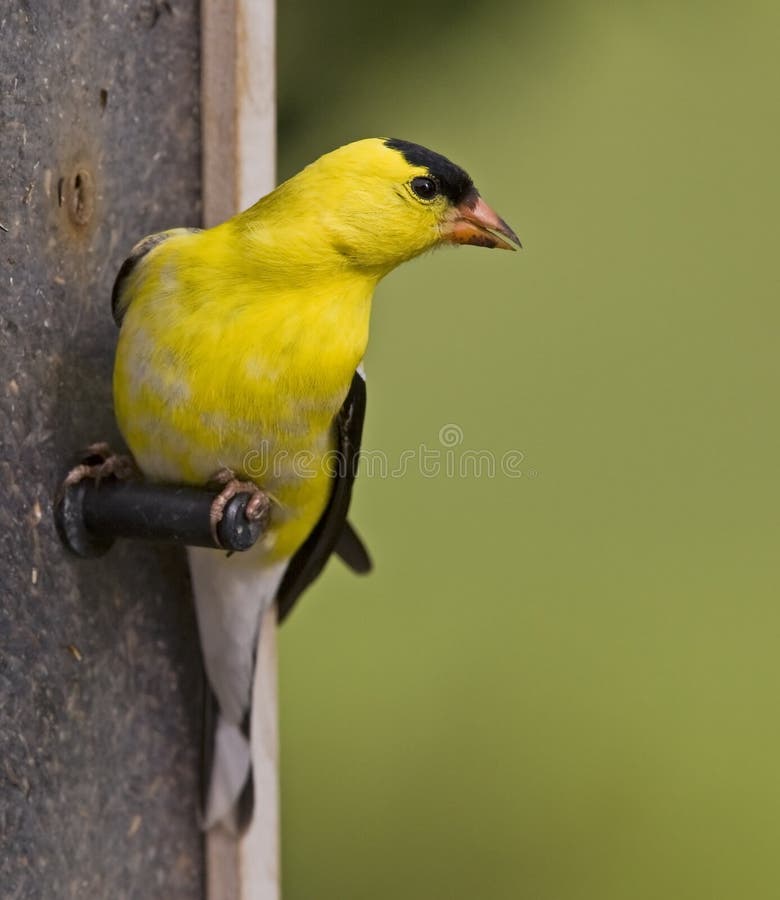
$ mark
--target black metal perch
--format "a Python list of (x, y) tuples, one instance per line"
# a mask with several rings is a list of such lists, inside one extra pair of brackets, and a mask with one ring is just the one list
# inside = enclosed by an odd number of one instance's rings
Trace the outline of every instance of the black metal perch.
[(257, 520), (251, 521), (245, 517), (246, 506), (252, 495), (247, 492), (239, 493), (228, 502), (216, 529), (219, 543), (215, 543), (211, 528), (210, 509), (220, 490), (149, 483), (139, 480), (118, 480), (109, 476), (98, 483), (90, 477), (64, 488), (55, 505), (55, 520), (62, 542), (75, 554), (86, 559), (105, 554), (117, 538), (132, 538), (235, 551), (247, 550), (253, 545), (267, 526), (270, 508), (269, 502)]

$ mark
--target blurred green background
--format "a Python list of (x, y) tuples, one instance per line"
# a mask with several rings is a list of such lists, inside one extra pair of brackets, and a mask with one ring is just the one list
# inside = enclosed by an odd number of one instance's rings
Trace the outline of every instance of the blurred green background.
[(352, 515), (373, 550), (376, 572), (358, 580), (335, 561), (281, 633), (284, 856), (286, 900), (533, 898), (539, 900), (780, 897), (780, 676), (778, 256), (780, 6), (776, 3), (548, 2), (362, 4), (351, 0), (286, 0), (279, 7), (281, 177), (335, 146), (364, 136), (393, 135), (425, 144), (460, 162), (526, 244), (522, 255), (466, 248), (436, 253), (402, 268), (379, 287), (367, 366), (370, 398), (365, 444), (397, 461), (404, 448), (438, 447), (442, 425), (459, 425), (463, 450), (522, 451), (522, 477), (425, 478), (413, 464), (404, 478), (361, 478)]

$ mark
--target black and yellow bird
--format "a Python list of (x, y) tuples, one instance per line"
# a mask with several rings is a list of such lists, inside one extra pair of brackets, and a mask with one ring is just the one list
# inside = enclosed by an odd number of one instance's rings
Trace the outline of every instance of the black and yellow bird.
[(367, 346), (372, 295), (379, 280), (401, 263), (444, 243), (515, 249), (520, 245), (511, 228), (484, 202), (466, 171), (439, 154), (407, 141), (378, 138), (354, 142), (325, 155), (245, 211), (209, 230), (176, 229), (151, 236), (138, 244), (119, 273), (113, 296), (114, 315), (121, 327), (114, 374), (115, 407), (121, 431), (141, 471), (151, 480), (204, 485), (221, 472), (228, 492), (239, 482), (251, 482), (274, 500), (270, 526), (253, 550), (229, 557), (210, 550), (191, 550), (199, 626), (206, 670), (220, 710), (205, 823), (230, 820), (250, 774), (250, 747), (243, 725), (248, 710), (260, 619), (265, 609), (275, 602), (282, 618), (335, 551), (357, 570), (369, 567), (368, 556), (347, 520), (365, 408), (366, 387), (361, 363)]

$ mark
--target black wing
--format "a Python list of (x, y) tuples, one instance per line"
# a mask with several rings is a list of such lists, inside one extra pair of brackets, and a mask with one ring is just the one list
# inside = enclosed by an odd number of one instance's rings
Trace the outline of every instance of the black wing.
[(356, 372), (346, 399), (334, 422), (337, 440), (338, 461), (329, 502), (312, 532), (293, 557), (284, 575), (277, 593), (277, 612), (279, 621), (283, 620), (290, 612), (301, 593), (318, 577), (332, 553), (336, 552), (351, 568), (360, 573), (370, 571), (371, 563), (367, 551), (347, 520), (348, 511), (357, 468), (366, 404), (366, 383), (360, 372)]
[(372, 562), (365, 546), (349, 521), (345, 521), (342, 532), (334, 549), (335, 554), (351, 569), (358, 574), (365, 574), (372, 570)]

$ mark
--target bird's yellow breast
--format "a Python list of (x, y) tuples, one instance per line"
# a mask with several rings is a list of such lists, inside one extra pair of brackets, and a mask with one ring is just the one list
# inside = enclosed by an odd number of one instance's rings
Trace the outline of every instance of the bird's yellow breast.
[(130, 275), (124, 290), (128, 298), (117, 350), (114, 377), (115, 413), (125, 440), (146, 477), (164, 481), (203, 484), (223, 466), (267, 489), (277, 503), (265, 546), (272, 556), (282, 558), (294, 552), (311, 530), (325, 506), (329, 493), (334, 441), (333, 424), (367, 344), (371, 295), (376, 282), (343, 270), (299, 277), (294, 284), (273, 266), (273, 261), (241, 253), (241, 235), (224, 232), (236, 225), (229, 223), (211, 231), (173, 235), (149, 252)]

